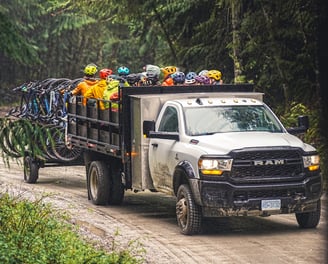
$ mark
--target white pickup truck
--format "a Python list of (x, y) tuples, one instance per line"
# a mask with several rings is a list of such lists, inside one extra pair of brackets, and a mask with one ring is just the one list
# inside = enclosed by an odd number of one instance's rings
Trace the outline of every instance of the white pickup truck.
[(295, 213), (298, 224), (303, 228), (315, 228), (320, 221), (322, 186), (318, 154), (315, 148), (303, 142), (292, 133), (307, 131), (308, 125), (307, 117), (299, 117), (299, 127), (286, 130), (276, 116), (263, 101), (263, 93), (253, 92), (252, 85), (218, 85), (220, 86), (122, 87), (120, 102), (107, 102), (111, 105), (119, 103), (118, 112), (117, 107), (101, 110), (96, 106), (82, 106), (78, 99), (69, 105), (67, 143), (84, 149), (84, 162), (86, 167), (88, 196), (93, 203), (98, 205), (123, 203), (125, 189), (132, 189), (136, 191), (149, 190), (169, 193), (177, 197), (176, 208), (177, 221), (182, 233), (188, 235), (201, 233), (203, 219), (207, 217), (236, 216), (268, 216), (274, 214)]

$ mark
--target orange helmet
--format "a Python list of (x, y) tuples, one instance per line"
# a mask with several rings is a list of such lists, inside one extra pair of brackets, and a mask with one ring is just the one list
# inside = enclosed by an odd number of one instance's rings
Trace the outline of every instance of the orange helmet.
[(99, 72), (99, 76), (101, 79), (105, 79), (114, 72), (110, 69), (108, 69), (104, 68), (106, 69), (101, 69)]
[(174, 85), (174, 81), (173, 78), (167, 78), (162, 84), (162, 86), (173, 86)]

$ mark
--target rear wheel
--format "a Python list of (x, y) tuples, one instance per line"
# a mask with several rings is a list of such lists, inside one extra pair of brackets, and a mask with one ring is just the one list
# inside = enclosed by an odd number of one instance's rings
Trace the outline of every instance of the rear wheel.
[(33, 158), (29, 156), (25, 156), (24, 159), (24, 181), (28, 183), (32, 184), (36, 183), (38, 178), (39, 172), (39, 167), (38, 162), (36, 162)]
[(187, 184), (184, 184), (179, 187), (177, 194), (176, 213), (178, 224), (181, 229), (181, 233), (186, 235), (190, 235), (197, 234), (201, 232), (202, 218), (201, 207), (195, 203), (190, 188)]
[(321, 212), (321, 203), (320, 199), (317, 203), (317, 210), (312, 212), (298, 213), (294, 214), (296, 215), (296, 219), (298, 223), (300, 228), (316, 228), (320, 220)]
[(106, 162), (98, 161), (93, 161), (90, 165), (88, 172), (88, 177), (87, 184), (89, 196), (93, 204), (98, 205), (104, 205), (108, 203), (109, 196), (110, 192), (109, 193), (110, 183), (108, 169), (105, 163)]
[(110, 191), (108, 203), (112, 205), (118, 205), (122, 203), (124, 198), (124, 185), (123, 185), (120, 173), (120, 169), (114, 168), (113, 168), (110, 176), (110, 180), (111, 182), (110, 187)]

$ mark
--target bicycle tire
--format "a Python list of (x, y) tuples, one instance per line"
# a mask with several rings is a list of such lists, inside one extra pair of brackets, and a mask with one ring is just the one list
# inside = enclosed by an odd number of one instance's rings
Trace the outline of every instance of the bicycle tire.
[(26, 146), (25, 151), (29, 153), (34, 158), (41, 160), (46, 160), (47, 156), (40, 143), (40, 142), (44, 136), (42, 129), (42, 126), (29, 120), (26, 120), (22, 121), (22, 127), (23, 125), (25, 131), (29, 131), (28, 133), (28, 137), (29, 139)]
[(57, 127), (54, 134), (53, 133), (53, 138), (55, 143), (52, 150), (56, 157), (60, 160), (65, 162), (69, 162), (77, 160), (81, 155), (82, 153), (82, 149), (78, 147), (73, 146), (72, 145), (70, 149), (66, 144), (65, 139), (65, 128), (63, 127)]
[(48, 158), (48, 160), (58, 160), (57, 156), (55, 154), (52, 149), (53, 149), (53, 137), (52, 130), (54, 126), (53, 124), (47, 124), (49, 125), (45, 125), (42, 127), (43, 131), (42, 134), (47, 136), (41, 138), (41, 144), (44, 151)]
[(2, 123), (2, 127), (0, 131), (0, 148), (5, 155), (12, 158), (20, 158), (21, 156), (21, 155), (12, 149), (9, 137), (10, 133), (9, 126), (8, 128), (8, 123), (6, 124), (5, 125), (3, 121)]
[(22, 124), (25, 120), (19, 119), (17, 120), (11, 121), (8, 127), (9, 128), (8, 139), (8, 144), (13, 152), (15, 152), (21, 156), (22, 157), (24, 156), (26, 145), (28, 145), (29, 140), (29, 136), (26, 129)]

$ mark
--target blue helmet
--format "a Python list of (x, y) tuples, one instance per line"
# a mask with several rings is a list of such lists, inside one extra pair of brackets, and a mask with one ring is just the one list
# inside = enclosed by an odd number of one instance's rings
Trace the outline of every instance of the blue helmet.
[(185, 83), (188, 84), (192, 84), (196, 82), (195, 79), (195, 77), (198, 75), (194, 72), (189, 72), (186, 74)]
[(130, 72), (129, 68), (125, 67), (126, 66), (122, 66), (118, 68), (118, 74), (121, 75), (128, 75)]
[(181, 84), (183, 84), (185, 80), (185, 74), (182, 72), (176, 71), (178, 72), (173, 73), (171, 76), (172, 80), (173, 78), (174, 83)]

